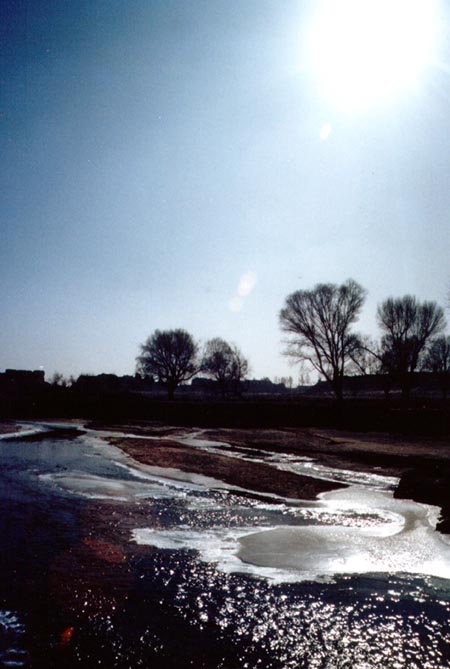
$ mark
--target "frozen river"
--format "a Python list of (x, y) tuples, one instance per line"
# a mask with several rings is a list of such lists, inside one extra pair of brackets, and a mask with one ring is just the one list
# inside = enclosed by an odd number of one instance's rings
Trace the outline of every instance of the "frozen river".
[(224, 453), (236, 459), (259, 458), (279, 469), (346, 483), (348, 487), (323, 494), (318, 501), (309, 502), (251, 493), (214, 479), (135, 463), (96, 433), (90, 431), (78, 436), (65, 435), (29, 441), (12, 437), (0, 439), (1, 565), (0, 666), (162, 667), (249, 668), (352, 667), (441, 668), (450, 666), (450, 545), (434, 530), (438, 509), (393, 498), (394, 478), (324, 468), (309, 460), (271, 453), (263, 455), (201, 440), (201, 434), (183, 438), (184, 443), (201, 450)]

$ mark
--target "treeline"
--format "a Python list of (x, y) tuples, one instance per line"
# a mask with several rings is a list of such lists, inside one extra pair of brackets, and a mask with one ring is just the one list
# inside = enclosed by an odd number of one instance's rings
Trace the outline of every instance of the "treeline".
[[(108, 374), (82, 375), (70, 386), (46, 383), (43, 372), (25, 372), (10, 370), (7, 374), (0, 374), (0, 418), (7, 419), (85, 418), (111, 424), (139, 421), (177, 425), (256, 428), (261, 427), (330, 427), (360, 430), (391, 431), (420, 435), (448, 436), (450, 429), (450, 404), (437, 399), (435, 393), (410, 398), (407, 404), (394, 395), (387, 400), (376, 392), (360, 398), (354, 387), (362, 384), (375, 391), (387, 377), (380, 375), (345, 377), (347, 396), (345, 403), (330, 400), (328, 386), (323, 382), (307, 389), (288, 389), (267, 379), (247, 381), (245, 397), (222, 398), (217, 386), (205, 388), (205, 383), (216, 383), (211, 379), (196, 377), (191, 384), (181, 387), (174, 400), (167, 400), (165, 386), (152, 379), (145, 379), (138, 375), (120, 377)], [(418, 377), (432, 379), (433, 375), (416, 373)]]
[[(400, 388), (403, 399), (408, 399), (418, 372), (430, 374), (445, 398), (450, 388), (450, 336), (445, 334), (446, 324), (443, 308), (433, 301), (419, 301), (414, 296), (390, 297), (377, 306), (377, 318), (381, 334), (377, 341), (354, 330), (366, 297), (366, 290), (355, 281), (350, 279), (341, 284), (318, 284), (311, 289), (296, 291), (288, 296), (279, 314), (279, 321), (282, 332), (287, 335), (285, 355), (302, 365), (301, 378), (309, 378), (309, 371), (315, 371), (339, 401), (347, 393), (355, 394), (364, 383), (348, 383), (352, 377), (364, 377), (374, 389), (382, 388), (387, 395), (393, 388)], [(173, 399), (176, 389), (189, 383), (191, 390), (219, 395), (223, 398), (240, 396), (244, 391), (276, 394), (293, 388), (292, 377), (284, 378), (284, 383), (274, 384), (267, 379), (249, 381), (250, 363), (237, 346), (218, 337), (209, 340), (202, 346), (185, 329), (157, 330), (144, 342), (136, 359), (136, 376), (118, 377), (114, 375), (82, 376), (67, 380), (56, 372), (51, 381), (53, 386), (61, 388), (69, 386), (80, 393), (93, 392), (166, 391), (169, 399)], [(0, 376), (0, 393), (7, 394), (20, 379), (13, 379), (6, 374)], [(23, 388), (39, 375), (39, 382), (43, 382), (43, 373), (34, 373), (35, 377), (22, 377)], [(323, 390), (319, 382), (316, 390)]]
[(440, 376), (444, 393), (447, 392), (450, 369), (450, 337), (444, 334), (446, 324), (443, 308), (433, 301), (421, 302), (409, 294), (399, 298), (390, 297), (377, 306), (377, 320), (382, 334), (378, 342), (353, 331), (353, 326), (358, 318), (366, 297), (366, 292), (355, 280), (348, 280), (343, 285), (327, 284), (318, 284), (313, 289), (297, 291), (286, 298), (285, 304), (279, 315), (281, 328), (289, 337), (287, 354), (296, 360), (307, 362), (329, 383), (338, 399), (343, 398), (343, 384), (345, 375), (362, 374), (383, 374), (388, 376), (392, 384), (399, 384), (404, 398), (409, 397), (413, 375), (417, 370), (429, 370)]
[[(418, 371), (431, 371), (439, 380), (443, 394), (447, 394), (450, 377), (450, 337), (444, 334), (446, 324), (443, 308), (433, 301), (421, 302), (409, 294), (399, 298), (390, 297), (377, 306), (377, 319), (382, 334), (378, 342), (353, 330), (366, 298), (366, 290), (354, 280), (349, 279), (341, 285), (331, 284), (317, 284), (313, 289), (296, 291), (287, 297), (279, 315), (281, 330), (288, 335), (286, 355), (316, 371), (329, 385), (338, 400), (344, 399), (344, 377), (358, 375), (386, 375), (386, 390), (395, 385), (400, 386), (403, 398), (409, 397), (413, 375)], [(137, 371), (144, 377), (153, 376), (166, 385), (170, 399), (179, 385), (202, 373), (215, 380), (224, 397), (227, 393), (238, 394), (249, 371), (248, 361), (236, 347), (219, 338), (208, 341), (200, 355), (199, 346), (190, 333), (180, 329), (162, 331), (156, 330), (141, 347), (141, 352), (137, 359)]]
[(249, 371), (248, 361), (237, 347), (218, 337), (207, 341), (201, 353), (199, 343), (194, 340), (193, 336), (183, 329), (165, 330), (156, 330), (141, 346), (141, 352), (137, 359), (137, 372), (144, 377), (153, 377), (166, 386), (169, 399), (173, 399), (174, 393), (178, 386), (189, 381), (195, 376), (202, 374), (214, 379), (224, 398), (229, 393), (236, 395), (240, 394), (242, 381), (246, 378)]
[[(58, 373), (51, 377), (49, 384), (52, 388), (72, 390), (82, 394), (93, 394), (100, 395), (129, 392), (150, 394), (154, 396), (167, 395), (167, 387), (165, 383), (157, 380), (152, 376), (143, 376), (139, 374), (118, 376), (114, 374), (83, 374), (76, 378), (67, 379)], [(292, 386), (292, 377), (282, 377), (272, 382), (268, 377), (261, 379), (243, 379), (238, 393), (233, 393), (233, 396), (239, 396), (243, 394), (285, 395), (299, 389)], [(200, 375), (192, 379), (189, 384), (182, 384), (179, 388), (179, 393), (185, 396), (214, 396), (223, 398), (231, 396), (223, 393), (223, 387), (215, 379)]]

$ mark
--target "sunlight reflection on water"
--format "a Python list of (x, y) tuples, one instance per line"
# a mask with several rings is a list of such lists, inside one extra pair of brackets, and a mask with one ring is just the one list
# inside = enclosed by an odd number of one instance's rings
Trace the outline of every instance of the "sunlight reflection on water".
[(448, 583), (405, 577), (382, 576), (375, 578), (344, 577), (333, 583), (271, 585), (265, 581), (221, 574), (210, 567), (187, 561), (180, 553), (167, 552), (153, 557), (151, 563), (153, 577), (167, 575), (167, 589), (181, 616), (200, 629), (217, 629), (238, 648), (239, 666), (251, 669), (258, 666), (267, 668), (382, 667), (443, 669), (449, 656), (450, 612)]
[(0, 610), (0, 667), (22, 667), (27, 666), (28, 662), (27, 652), (24, 648), (25, 627), (18, 617), (16, 613), (10, 611)]
[[(39, 460), (39, 482), (54, 496), (72, 494), (92, 501), (100, 496), (129, 513), (135, 501), (143, 502), (141, 520), (148, 521), (148, 527), (135, 527), (133, 538), (150, 546), (140, 551), (133, 575), (133, 590), (117, 609), (100, 616), (102, 593), (93, 590), (73, 592), (82, 604), (71, 645), (76, 666), (180, 668), (195, 666), (204, 669), (295, 669), (306, 668), (329, 669), (385, 667), (400, 669), (444, 669), (450, 657), (450, 581), (433, 578), (426, 573), (447, 574), (450, 548), (432, 529), (437, 509), (393, 498), (387, 483), (375, 490), (368, 483), (325, 494), (315, 502), (249, 495), (225, 488), (211, 489), (197, 482), (178, 480), (131, 467), (129, 459), (115, 462), (116, 449), (103, 448), (97, 441), (98, 463), (87, 448), (86, 472), (77, 459), (73, 468), (52, 470)], [(34, 444), (27, 453), (37, 448), (45, 458), (55, 457), (58, 443), (49, 448)], [(77, 440), (86, 447), (90, 437)]]

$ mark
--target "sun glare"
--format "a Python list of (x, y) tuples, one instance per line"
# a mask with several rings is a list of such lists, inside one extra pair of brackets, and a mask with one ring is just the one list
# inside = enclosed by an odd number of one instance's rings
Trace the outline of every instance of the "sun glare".
[(389, 101), (400, 92), (415, 85), (419, 80), (423, 71), (433, 59), (433, 54), (436, 47), (438, 22), (437, 0), (322, 0), (312, 20), (309, 47), (312, 68), (322, 93), (328, 101), (341, 110), (356, 111), (368, 109), (377, 104)]

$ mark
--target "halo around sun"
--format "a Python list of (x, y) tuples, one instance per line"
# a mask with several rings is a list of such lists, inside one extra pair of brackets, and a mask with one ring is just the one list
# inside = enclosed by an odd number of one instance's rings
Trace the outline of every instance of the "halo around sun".
[(309, 32), (309, 49), (311, 66), (321, 92), (332, 105), (343, 111), (358, 111), (370, 108), (377, 104), (389, 101), (400, 92), (417, 84), (424, 70), (434, 60), (438, 31), (438, 0), (320, 0), (313, 16)]

